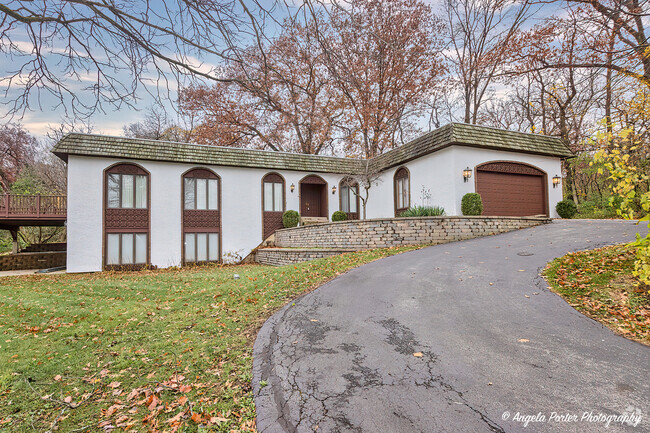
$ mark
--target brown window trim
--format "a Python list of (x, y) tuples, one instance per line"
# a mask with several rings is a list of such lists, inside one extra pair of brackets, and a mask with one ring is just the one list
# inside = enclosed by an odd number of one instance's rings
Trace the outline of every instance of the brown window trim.
[[(266, 174), (262, 179), (262, 208), (263, 212), (284, 212), (286, 208), (286, 190), (285, 192), (286, 185), (285, 180), (280, 174), (275, 172), (271, 172)], [(282, 185), (282, 209), (279, 211), (274, 210), (272, 211), (265, 211), (265, 204), (264, 184), (266, 183), (274, 184), (278, 183)], [(273, 203), (275, 203), (275, 189), (272, 187)]]
[[(105, 270), (132, 270), (149, 269), (153, 268), (151, 264), (151, 234), (150, 230), (151, 212), (151, 173), (138, 164), (130, 162), (118, 162), (106, 168), (103, 175), (103, 197), (102, 230), (103, 234), (102, 251), (102, 268)], [(146, 188), (147, 192), (146, 208), (108, 208), (108, 174), (120, 174), (145, 175), (147, 182)], [(107, 233), (147, 233), (146, 260), (146, 264), (107, 265)], [(137, 227), (128, 219), (136, 215), (144, 216), (146, 213), (146, 227), (141, 226)], [(116, 226), (107, 227), (107, 212), (111, 212), (112, 216), (111, 221), (114, 222), (116, 215), (119, 222)], [(120, 247), (121, 245), (121, 235), (120, 237)]]
[[(198, 196), (197, 191), (198, 191), (196, 179), (216, 180), (218, 181), (217, 192), (218, 196), (220, 194), (219, 177), (213, 172), (206, 169), (193, 169), (189, 174), (195, 173), (189, 177), (187, 173), (183, 177), (183, 210), (196, 210), (219, 211), (220, 209), (209, 209), (210, 195), (210, 183), (206, 181), (205, 208), (203, 209), (198, 209)], [(192, 208), (186, 208), (185, 193), (185, 179), (195, 179), (194, 186), (194, 200)], [(221, 202), (217, 199), (217, 206), (218, 208)]]
[[(118, 198), (119, 206), (115, 207), (110, 207), (110, 201), (107, 201), (107, 207), (110, 209), (144, 209), (136, 207), (137, 198), (136, 179), (137, 176), (144, 176), (148, 183), (148, 178), (146, 174), (133, 174), (129, 173), (109, 172), (107, 175), (107, 195), (108, 193), (108, 179), (112, 176), (118, 176)], [(123, 176), (133, 176), (133, 205), (129, 207), (125, 207), (122, 202), (123, 194)]]
[[(111, 269), (117, 269), (133, 267), (140, 268), (148, 266), (148, 257), (146, 258), (147, 262), (141, 263), (135, 262), (136, 258), (136, 244), (135, 235), (140, 234), (145, 234), (147, 237), (147, 245), (149, 242), (149, 234), (145, 231), (107, 231), (105, 235), (105, 242), (108, 246), (108, 235), (115, 234), (119, 235), (118, 249), (119, 255), (119, 264), (112, 264), (105, 266)], [(134, 260), (134, 263), (122, 263), (122, 249), (123, 235), (133, 235), (132, 256)]]
[[(356, 220), (360, 219), (360, 207), (359, 188), (359, 183), (348, 178), (343, 178), (339, 183), (339, 210), (346, 213), (348, 220)], [(343, 210), (342, 191), (344, 187), (357, 189), (357, 194), (355, 194), (357, 204), (356, 209), (357, 207), (357, 212), (347, 212)]]
[[(221, 216), (222, 200), (222, 186), (221, 177), (211, 169), (203, 167), (195, 167), (188, 170), (181, 175), (181, 249), (181, 263), (183, 266), (190, 265), (198, 265), (210, 263), (222, 263), (222, 244), (223, 240), (222, 233), (222, 220)], [(218, 192), (217, 203), (217, 209), (185, 209), (185, 178), (198, 178), (213, 179), (217, 180), (217, 188)], [(185, 262), (185, 234), (191, 233), (217, 233), (219, 237), (218, 261)], [(216, 224), (210, 225), (208, 222), (212, 219), (216, 219)], [(194, 223), (191, 225), (187, 224), (190, 220)], [(195, 194), (195, 204), (196, 202), (196, 192)]]
[[(402, 166), (396, 170), (394, 177), (393, 183), (394, 185), (393, 189), (394, 197), (394, 209), (395, 217), (398, 217), (401, 212), (403, 212), (409, 208), (411, 203), (411, 193), (410, 176), (410, 172), (407, 167)], [(402, 179), (406, 178), (408, 182), (407, 187), (407, 194), (408, 192), (407, 200), (409, 207), (403, 208), (398, 208), (398, 201), (397, 183), (398, 179)]]
[[(187, 231), (183, 233), (183, 244), (185, 244), (185, 235), (191, 234), (195, 236), (194, 245), (194, 253), (195, 261), (187, 261), (185, 254), (185, 248), (183, 248), (183, 260), (184, 264), (189, 265), (201, 265), (213, 263), (219, 263), (221, 260), (221, 237), (218, 231)], [(219, 246), (218, 251), (219, 259), (215, 261), (216, 260), (209, 260), (199, 261), (195, 259), (198, 258), (198, 248), (197, 235), (202, 234), (206, 234), (206, 239), (207, 243), (206, 248), (207, 255), (209, 258), (210, 246), (210, 234), (215, 234), (215, 232), (218, 236), (219, 240), (218, 242)]]
[[(274, 232), (273, 226), (274, 228), (273, 220), (281, 219), (282, 214), (286, 211), (286, 182), (283, 176), (276, 172), (269, 172), (262, 177), (261, 182), (261, 205), (262, 227), (262, 240), (264, 240), (268, 237), (266, 233)], [(265, 211), (265, 203), (264, 184), (266, 183), (281, 183), (283, 192), (282, 209), (281, 211)]]

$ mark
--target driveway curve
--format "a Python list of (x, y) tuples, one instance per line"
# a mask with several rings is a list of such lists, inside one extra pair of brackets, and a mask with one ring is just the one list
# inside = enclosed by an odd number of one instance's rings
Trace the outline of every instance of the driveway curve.
[[(286, 306), (265, 323), (255, 342), (253, 376), (258, 430), (262, 433), (305, 432), (493, 432), (546, 431), (570, 432), (603, 431), (650, 431), (650, 348), (621, 337), (581, 314), (552, 292), (539, 274), (547, 262), (566, 253), (632, 240), (639, 226), (623, 221), (581, 221), (564, 221), (500, 235), (435, 246), (383, 259), (354, 269)], [(627, 423), (610, 417), (622, 415), (637, 416)]]

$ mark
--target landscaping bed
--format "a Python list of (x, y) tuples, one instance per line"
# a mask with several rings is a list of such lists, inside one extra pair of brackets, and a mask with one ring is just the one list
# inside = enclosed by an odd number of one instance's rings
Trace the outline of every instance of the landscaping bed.
[(20, 432), (31, 431), (199, 431), (255, 431), (255, 411), (251, 387), (252, 347), (258, 330), (267, 318), (289, 301), (347, 270), (367, 262), (417, 248), (412, 246), (364, 251), (283, 267), (253, 265), (200, 267), (184, 269), (134, 272), (12, 277), (0, 279), (0, 430)]
[(641, 286), (639, 282), (632, 274), (634, 267), (634, 250), (625, 244), (593, 250), (570, 253), (549, 263), (544, 272), (552, 290), (561, 296), (572, 306), (584, 314), (604, 324), (617, 333), (646, 345), (650, 345), (650, 288)]

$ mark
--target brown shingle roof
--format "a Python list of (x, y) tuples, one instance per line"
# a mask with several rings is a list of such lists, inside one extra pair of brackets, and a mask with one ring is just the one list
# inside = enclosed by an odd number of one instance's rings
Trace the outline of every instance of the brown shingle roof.
[[(74, 133), (66, 136), (57, 143), (52, 152), (65, 159), (68, 154), (94, 156), (218, 165), (328, 173), (352, 174), (362, 172), (366, 161), (355, 159), (281, 152), (222, 147), (163, 141)], [(404, 145), (370, 160), (371, 167), (381, 170), (401, 164), (452, 145), (460, 145), (552, 156), (564, 158), (573, 156), (572, 152), (559, 138), (533, 134), (529, 134), (467, 124), (452, 123), (419, 137)]]
[(64, 159), (69, 154), (76, 155), (110, 157), (143, 160), (165, 161), (230, 166), (329, 173), (357, 173), (361, 168), (363, 161), (355, 159), (281, 152), (222, 147), (174, 142), (139, 139), (109, 136), (73, 133), (62, 138), (54, 147), (53, 152)]
[(371, 159), (371, 166), (382, 169), (386, 169), (409, 161), (452, 145), (461, 145), (499, 150), (554, 156), (562, 158), (572, 157), (573, 153), (563, 142), (560, 138), (536, 134), (524, 133), (481, 126), (458, 123), (451, 123), (429, 133), (423, 135), (397, 148)]

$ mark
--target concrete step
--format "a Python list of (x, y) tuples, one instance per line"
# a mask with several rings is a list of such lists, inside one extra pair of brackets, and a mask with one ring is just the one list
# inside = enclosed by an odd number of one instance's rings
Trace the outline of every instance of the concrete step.
[(300, 221), (300, 225), (308, 225), (324, 223), (330, 222), (329, 221), (327, 217), (301, 217)]

